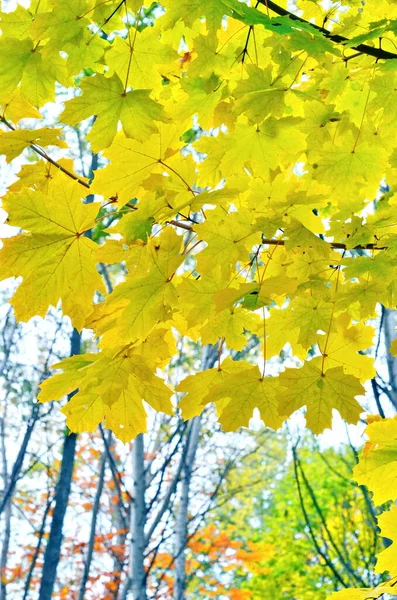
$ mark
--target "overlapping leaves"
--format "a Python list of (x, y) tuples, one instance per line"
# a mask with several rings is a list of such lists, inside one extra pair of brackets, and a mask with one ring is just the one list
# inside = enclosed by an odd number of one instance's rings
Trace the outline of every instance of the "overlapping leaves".
[[(361, 7), (353, 20), (341, 10), (331, 36), (322, 30), (325, 14), (317, 3), (304, 3), (301, 22), (254, 2), (199, 0), (147, 6), (133, 0), (120, 3), (72, 0), (60, 8), (54, 0), (44, 0), (2, 16), (0, 44), (0, 60), (1, 150), (11, 162), (20, 154), (41, 160), (24, 166), (2, 203), (17, 234), (4, 242), (2, 276), (23, 278), (12, 302), (19, 320), (41, 315), (61, 300), (63, 312), (77, 329), (88, 328), (99, 341), (100, 354), (60, 364), (65, 371), (44, 384), (46, 400), (79, 390), (64, 408), (71, 429), (92, 429), (102, 419), (125, 440), (144, 429), (144, 400), (158, 410), (170, 411), (169, 393), (156, 375), (155, 346), (147, 340), (168, 336), (161, 367), (166, 370), (175, 350), (171, 340), (180, 336), (202, 344), (219, 345), (219, 362), (213, 370), (186, 378), (177, 389), (188, 394), (180, 401), (181, 414), (188, 419), (213, 402), (226, 430), (246, 426), (257, 408), (266, 425), (277, 429), (288, 416), (305, 407), (308, 426), (318, 433), (331, 425), (334, 408), (350, 423), (359, 420), (364, 383), (375, 375), (371, 353), (375, 332), (368, 323), (375, 315), (378, 300), (390, 308), (396, 305), (395, 144), (392, 127), (395, 90), (395, 63), (381, 52), (394, 53), (396, 10), (383, 0), (374, 7)], [(90, 130), (84, 143), (102, 156), (90, 186), (64, 159), (54, 160), (43, 147), (65, 148), (63, 140), (83, 121)], [(59, 118), (64, 130), (41, 124), (46, 103), (55, 99), (59, 85), (71, 89)], [(106, 294), (97, 264), (121, 265), (113, 278), (114, 290)], [(279, 354), (288, 355), (292, 362), (280, 375)], [(392, 187), (374, 203), (382, 178)], [(381, 34), (382, 44), (378, 61), (371, 48)], [(96, 194), (95, 203), (82, 203), (88, 192)], [(347, 21), (351, 43), (343, 38)], [(118, 386), (109, 389), (106, 373)], [(120, 377), (112, 376), (120, 363)], [(25, 128), (23, 118), (33, 119)]]

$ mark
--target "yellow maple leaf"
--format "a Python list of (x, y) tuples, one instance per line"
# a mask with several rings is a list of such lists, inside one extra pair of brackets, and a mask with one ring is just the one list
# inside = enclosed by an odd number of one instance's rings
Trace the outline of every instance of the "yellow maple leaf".
[(63, 42), (73, 39), (84, 29), (89, 25), (89, 20), (85, 18), (86, 4), (80, 0), (70, 0), (60, 5), (54, 0), (50, 0), (44, 10), (38, 11), (33, 20), (31, 31), (32, 37), (36, 39), (55, 39)]
[(46, 128), (43, 128), (34, 130), (18, 129), (17, 130), (0, 132), (0, 154), (6, 155), (7, 161), (10, 161), (18, 156), (26, 148), (34, 144), (45, 147), (53, 145), (62, 148), (67, 148), (67, 144), (62, 140), (59, 140), (62, 130), (58, 128), (54, 129)]
[(32, 106), (22, 94), (20, 88), (16, 88), (13, 92), (8, 95), (2, 96), (0, 102), (2, 106), (2, 115), (8, 120), (14, 123), (18, 123), (21, 119), (26, 118), (42, 119), (42, 115), (37, 109)]
[(170, 399), (171, 391), (146, 363), (144, 355), (136, 348), (129, 346), (94, 354), (78, 355), (64, 360), (52, 367), (64, 371), (43, 382), (38, 400), (44, 402), (61, 399), (65, 394), (69, 394), (78, 388), (78, 391), (61, 410), (67, 417), (67, 425), (72, 431), (79, 432), (85, 430), (93, 431), (104, 418), (107, 424), (122, 441), (128, 441), (135, 435), (146, 430), (146, 412), (142, 403), (143, 399), (156, 410), (172, 414), (172, 405)]
[(40, 384), (40, 391), (37, 398), (39, 402), (44, 403), (52, 400), (59, 399), (75, 390), (78, 386), (82, 376), (80, 371), (92, 364), (97, 358), (96, 354), (86, 353), (82, 355), (75, 355), (51, 366), (52, 369), (62, 369), (64, 372), (54, 375)]
[(45, 102), (55, 100), (55, 81), (67, 84), (66, 69), (66, 61), (49, 46), (36, 48), (31, 38), (25, 38), (20, 40), (1, 36), (0, 45), (0, 55), (5, 56), (12, 56), (12, 60), (4, 60), (0, 62), (0, 99), (2, 100), (14, 91), (20, 83), (22, 95), (35, 107), (41, 107)]
[(397, 420), (396, 417), (392, 419), (384, 419), (371, 422), (366, 429), (369, 440), (360, 455), (359, 462), (354, 469), (354, 477), (360, 485), (366, 485), (369, 490), (373, 492), (373, 498), (376, 505), (382, 504), (389, 500), (397, 498)]
[(271, 67), (265, 70), (257, 67), (256, 65), (249, 65), (246, 67), (248, 78), (240, 81), (233, 92), (236, 101), (234, 110), (236, 115), (245, 114), (249, 117), (251, 123), (260, 123), (269, 116), (280, 118), (285, 114), (285, 102), (284, 98), (286, 94), (285, 84), (280, 81), (277, 83), (273, 82), (274, 74), (273, 76)]
[[(255, 408), (259, 409), (261, 417), (266, 425), (275, 429), (281, 426), (284, 418), (278, 411), (277, 393), (279, 389), (277, 378), (269, 377), (263, 377), (257, 367), (243, 361), (233, 361), (229, 358), (223, 362), (220, 369), (214, 368), (188, 377), (178, 385), (177, 391), (188, 392), (192, 395), (183, 399), (180, 405), (184, 417), (189, 418), (201, 412), (206, 404), (215, 402), (220, 421), (225, 431), (234, 431), (242, 426), (247, 426)], [(201, 407), (196, 406), (201, 399)]]
[(186, 181), (184, 170), (188, 163), (190, 171), (193, 166), (192, 161), (177, 154), (182, 145), (179, 138), (178, 128), (174, 124), (159, 126), (159, 132), (151, 136), (143, 143), (127, 138), (120, 132), (104, 155), (112, 162), (107, 167), (96, 172), (92, 188), (94, 193), (100, 194), (106, 198), (117, 197), (120, 204), (124, 204), (136, 196), (137, 189), (154, 174), (160, 178), (155, 181), (148, 181), (149, 189), (155, 186), (159, 188), (173, 185), (188, 197), (195, 198), (191, 188), (193, 181)]
[(95, 392), (85, 391), (73, 396), (60, 411), (67, 417), (67, 424), (70, 430), (76, 433), (80, 433), (84, 431), (93, 432), (101, 421), (104, 419), (105, 411), (105, 406), (100, 392)]
[(396, 590), (395, 586), (397, 582), (394, 578), (374, 588), (365, 588), (351, 589), (353, 588), (346, 589), (336, 592), (329, 596), (329, 600), (376, 600), (386, 594), (390, 594), (394, 595)]
[(336, 141), (325, 144), (318, 150), (313, 148), (314, 157), (311, 161), (310, 170), (313, 179), (329, 185), (331, 195), (341, 208), (345, 208), (350, 216), (356, 208), (363, 208), (363, 197), (374, 197), (380, 181), (385, 173), (387, 159), (385, 151), (378, 147), (370, 147), (367, 141), (356, 145), (357, 133), (347, 132), (345, 136), (338, 137)]
[(279, 382), (281, 390), (278, 396), (280, 413), (288, 416), (303, 406), (307, 406), (306, 417), (307, 426), (316, 434), (320, 433), (326, 428), (331, 427), (332, 419), (332, 409), (336, 409), (348, 423), (357, 423), (360, 414), (363, 410), (354, 397), (363, 395), (365, 391), (359, 380), (353, 376), (345, 373), (341, 367), (332, 368), (323, 372), (322, 367), (322, 361), (319, 357), (305, 363), (301, 369), (288, 368), (279, 375)]
[(238, 351), (243, 349), (248, 341), (248, 337), (246, 337), (245, 332), (253, 332), (258, 329), (260, 321), (259, 315), (253, 313), (241, 307), (236, 307), (231, 309), (227, 309), (219, 313), (208, 320), (207, 324), (200, 328), (202, 342), (204, 345), (217, 343), (218, 339), (224, 338), (228, 347)]
[[(64, 181), (64, 175), (60, 174), (59, 169), (50, 163), (43, 160), (39, 160), (23, 165), (17, 175), (19, 179), (9, 186), (9, 191), (20, 191), (26, 187), (35, 190), (40, 191), (47, 195), (50, 193), (56, 180), (57, 185), (62, 185)], [(73, 172), (74, 161), (71, 159), (66, 159), (62, 158), (56, 163), (61, 167)], [(85, 177), (80, 177), (80, 181), (85, 181), (88, 185), (88, 181)]]
[(81, 329), (87, 316), (92, 310), (93, 295), (96, 290), (105, 292), (104, 286), (96, 267), (96, 257), (97, 245), (83, 234), (94, 225), (98, 207), (95, 203), (83, 204), (81, 200), (81, 189), (77, 183), (72, 181), (63, 181), (63, 186), (58, 186), (55, 182), (48, 190), (48, 195), (26, 189), (20, 192), (8, 195), (4, 202), (4, 209), (10, 213), (9, 224), (20, 227), (24, 232), (5, 240), (2, 252), (3, 277), (22, 277), (23, 281), (11, 300), (18, 319), (27, 320), (36, 315), (44, 316), (49, 306), (56, 306), (61, 299), (64, 314), (69, 315), (76, 329)]
[(190, 419), (200, 414), (204, 407), (204, 398), (206, 398), (214, 386), (224, 381), (226, 376), (244, 370), (244, 364), (239, 361), (234, 361), (228, 356), (222, 363), (220, 368), (211, 368), (187, 377), (178, 384), (176, 391), (188, 394), (179, 402), (178, 407), (182, 412), (182, 416), (186, 420)]
[(215, 295), (221, 285), (222, 279), (220, 267), (219, 265), (210, 272), (199, 278), (192, 273), (187, 274), (180, 278), (176, 285), (179, 299), (184, 304), (183, 315), (187, 323), (187, 328), (195, 328), (198, 324), (204, 325), (206, 321), (212, 317), (216, 318), (214, 307), (216, 300)]
[(164, 6), (166, 9), (166, 15), (162, 22), (163, 27), (171, 27), (181, 19), (189, 28), (198, 19), (205, 17), (208, 29), (213, 30), (218, 28), (222, 20), (222, 17), (229, 12), (226, 1), (220, 0), (202, 0), (199, 2), (195, 1), (193, 4), (186, 0), (182, 0), (176, 4), (169, 0), (164, 0)]
[(248, 167), (253, 175), (263, 175), (264, 170), (277, 168), (283, 166), (289, 166), (300, 158), (301, 154), (305, 148), (305, 139), (298, 127), (300, 119), (292, 117), (287, 117), (280, 119), (275, 119), (270, 117), (257, 126), (247, 124), (243, 122), (237, 124), (235, 132), (229, 135), (225, 143), (227, 145), (226, 152), (222, 152), (221, 169), (225, 177)]
[(141, 402), (136, 400), (131, 394), (129, 389), (122, 392), (118, 400), (107, 409), (105, 417), (105, 423), (106, 427), (114, 432), (118, 439), (125, 443), (134, 439), (137, 435), (146, 431), (146, 426), (147, 414)]
[(393, 575), (397, 572), (397, 553), (396, 549), (397, 539), (397, 507), (393, 506), (390, 510), (382, 513), (378, 518), (378, 526), (380, 527), (382, 536), (392, 541), (391, 545), (377, 555), (377, 561), (375, 569), (377, 573), (382, 573), (386, 571)]
[(132, 90), (126, 92), (118, 75), (114, 74), (111, 78), (100, 75), (86, 78), (81, 84), (83, 95), (73, 99), (68, 102), (61, 118), (66, 123), (74, 125), (83, 120), (94, 115), (97, 117), (88, 138), (92, 145), (93, 151), (97, 152), (110, 146), (117, 132), (118, 123), (121, 122), (125, 136), (144, 142), (148, 136), (158, 131), (155, 121), (168, 121), (163, 111), (163, 107), (150, 98), (150, 90)]
[(253, 366), (241, 360), (242, 369), (234, 374), (227, 375), (222, 382), (213, 387), (204, 399), (203, 403), (215, 402), (220, 422), (225, 431), (234, 431), (242, 426), (247, 427), (256, 407), (260, 413), (260, 418), (264, 421), (265, 425), (274, 429), (278, 429), (285, 419), (284, 413), (279, 412), (278, 396), (279, 392), (279, 380), (275, 377), (263, 377), (257, 366)]
[(337, 331), (326, 334), (318, 334), (317, 341), (320, 351), (323, 356), (324, 369), (328, 369), (332, 367), (342, 366), (345, 372), (353, 375), (364, 382), (372, 378), (376, 375), (373, 358), (357, 353), (372, 346), (375, 332), (372, 327), (359, 324), (349, 326), (350, 322), (350, 316), (344, 312), (336, 320), (336, 325)]
[(106, 53), (106, 61), (111, 73), (113, 70), (123, 82), (128, 81), (128, 85), (138, 88), (152, 89), (161, 86), (162, 78), (176, 70), (176, 62), (179, 57), (176, 51), (162, 40), (158, 26), (153, 27), (147, 27), (141, 32), (133, 32), (129, 38), (125, 39), (117, 36)]
[(207, 247), (198, 255), (197, 260), (198, 264), (197, 269), (200, 273), (205, 273), (210, 272), (216, 267), (220, 265), (224, 276), (228, 276), (232, 271), (239, 260), (249, 263), (249, 251), (252, 247), (255, 241), (259, 241), (259, 235), (253, 231), (250, 231), (250, 215), (244, 212), (225, 214), (225, 210), (217, 209), (211, 215), (204, 223), (195, 226), (195, 230), (200, 238), (207, 243)]
[(87, 325), (95, 325), (97, 331), (103, 333), (102, 344), (116, 346), (122, 343), (130, 343), (138, 339), (145, 339), (159, 321), (167, 321), (177, 307), (178, 297), (172, 279), (177, 268), (184, 259), (181, 253), (181, 239), (172, 228), (166, 228), (158, 238), (152, 238), (149, 246), (151, 254), (151, 261), (149, 269), (118, 285), (108, 297), (105, 306), (99, 305), (96, 313)]

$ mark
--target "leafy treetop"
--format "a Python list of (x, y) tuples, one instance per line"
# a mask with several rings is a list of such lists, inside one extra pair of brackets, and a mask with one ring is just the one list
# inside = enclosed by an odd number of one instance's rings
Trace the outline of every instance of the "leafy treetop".
[[(60, 302), (76, 329), (91, 328), (99, 339), (100, 352), (70, 358), (55, 366), (63, 371), (42, 384), (41, 402), (79, 390), (63, 410), (73, 431), (93, 430), (101, 420), (125, 441), (145, 429), (144, 400), (156, 410), (172, 412), (171, 390), (158, 375), (175, 352), (175, 331), (203, 344), (219, 344), (218, 366), (182, 381), (178, 390), (187, 393), (180, 406), (185, 419), (201, 412), (206, 404), (215, 401), (221, 424), (230, 430), (246, 425), (257, 407), (266, 425), (276, 428), (297, 409), (307, 406), (307, 424), (316, 434), (331, 425), (332, 409), (337, 409), (348, 423), (357, 423), (364, 383), (375, 375), (371, 352), (377, 303), (396, 307), (395, 259), (397, 254), (395, 121), (397, 117), (397, 7), (384, 0), (363, 5), (361, 0), (342, 1), (326, 10), (316, 1), (298, 0), (298, 15), (289, 13), (284, 5), (265, 0), (248, 5), (237, 0), (170, 0), (147, 5), (138, 0), (72, 0), (61, 5), (53, 0), (33, 1), (1, 16), (0, 57), (1, 151), (10, 162), (28, 147), (36, 152), (37, 162), (24, 166), (3, 200), (9, 223), (21, 231), (3, 243), (3, 277), (23, 278), (12, 300), (18, 319), (28, 320)], [(107, 162), (89, 181), (75, 172), (67, 158), (56, 161), (48, 147), (65, 148), (64, 132), (90, 118), (87, 141)], [(75, 89), (74, 98), (67, 100), (56, 129), (41, 126), (44, 104), (56, 100), (56, 84)], [(124, 264), (125, 280), (106, 292), (96, 265)], [(275, 378), (268, 365), (288, 343), (296, 365)], [(261, 359), (248, 354), (248, 361), (233, 360), (253, 335), (260, 341)]]
[[(71, 431), (93, 430), (101, 420), (125, 442), (146, 429), (144, 401), (158, 411), (173, 412), (172, 391), (161, 376), (175, 352), (176, 334), (204, 344), (219, 344), (218, 366), (182, 380), (176, 391), (186, 394), (179, 404), (184, 419), (199, 414), (208, 403), (215, 403), (221, 425), (229, 431), (247, 425), (256, 407), (267, 426), (277, 428), (293, 413), (305, 405), (307, 424), (316, 434), (330, 426), (333, 408), (349, 423), (358, 422), (365, 382), (375, 376), (372, 354), (377, 303), (395, 309), (397, 240), (396, 207), (397, 161), (394, 126), (397, 116), (397, 6), (387, 1), (343, 0), (326, 9), (315, 0), (297, 0), (296, 15), (287, 11), (286, 2), (222, 0), (167, 0), (151, 4), (136, 0), (68, 0), (32, 0), (29, 6), (0, 14), (0, 151), (9, 162), (29, 148), (34, 161), (24, 165), (2, 201), (10, 223), (20, 233), (4, 241), (2, 278), (19, 277), (22, 281), (11, 301), (20, 321), (43, 315), (59, 302), (76, 329), (90, 328), (99, 339), (99, 352), (71, 357), (54, 366), (62, 371), (43, 383), (40, 400), (44, 402), (78, 391), (63, 409)], [(396, 500), (396, 422), (388, 419), (369, 425), (369, 440), (356, 471), (357, 481), (373, 490), (376, 503)], [(67, 157), (69, 130), (83, 122), (90, 129), (86, 141), (100, 167), (87, 180)], [(57, 89), (72, 89), (56, 127), (43, 125), (44, 105), (59, 98)], [(341, 592), (336, 598), (376, 598), (393, 591), (395, 580), (376, 589)], [(292, 364), (276, 378), (269, 362), (288, 346)], [(394, 544), (380, 555), (377, 570), (397, 573)], [(120, 264), (126, 278), (106, 290), (99, 272), (108, 274)], [(388, 539), (396, 539), (394, 509), (381, 517), (380, 525)]]

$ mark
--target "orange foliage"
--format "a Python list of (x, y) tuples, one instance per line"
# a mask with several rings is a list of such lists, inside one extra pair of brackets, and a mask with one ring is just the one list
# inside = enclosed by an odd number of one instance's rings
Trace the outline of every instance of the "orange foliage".
[(247, 600), (252, 597), (252, 593), (251, 592), (247, 590), (243, 590), (235, 588), (231, 590), (228, 593), (230, 600)]

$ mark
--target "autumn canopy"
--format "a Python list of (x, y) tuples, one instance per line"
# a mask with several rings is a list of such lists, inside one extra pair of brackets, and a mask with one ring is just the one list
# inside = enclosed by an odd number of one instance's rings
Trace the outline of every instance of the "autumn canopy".
[[(94, 431), (101, 422), (125, 443), (146, 430), (147, 413), (180, 411), (185, 420), (201, 413), (206, 405), (214, 402), (222, 429), (230, 432), (248, 424), (256, 408), (267, 427), (277, 429), (303, 406), (307, 425), (316, 435), (331, 427), (333, 408), (349, 423), (357, 423), (363, 410), (362, 400), (374, 371), (375, 326), (380, 307), (397, 308), (397, 156), (395, 124), (397, 120), (397, 4), (386, 0), (344, 0), (334, 3), (299, 0), (291, 13), (285, 1), (169, 0), (142, 5), (142, 1), (34, 0), (0, 16), (0, 152), (10, 162), (30, 148), (29, 156), (1, 200), (8, 225), (16, 228), (1, 250), (1, 278), (21, 278), (11, 301), (17, 320), (25, 322), (59, 304), (78, 332), (85, 328), (98, 340), (99, 352), (78, 354), (54, 365), (55, 374), (41, 384), (40, 403), (71, 397), (62, 410), (72, 432)], [(368, 485), (377, 504), (396, 499), (397, 421), (376, 419), (368, 428), (369, 439), (356, 470), (357, 482)], [(180, 336), (218, 348), (211, 368), (186, 377), (173, 389), (165, 376)], [(67, 132), (83, 121), (94, 158), (90, 166), (73, 163)], [(397, 575), (395, 546), (381, 554), (377, 569)], [(395, 508), (379, 520), (385, 536), (395, 537)], [(383, 587), (374, 592), (358, 591), (337, 598), (376, 598), (389, 590)], [(107, 271), (118, 265), (117, 277), (111, 281)], [(49, 109), (56, 98), (63, 103), (60, 110)]]

